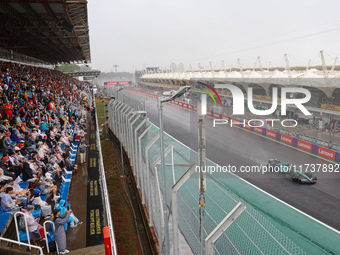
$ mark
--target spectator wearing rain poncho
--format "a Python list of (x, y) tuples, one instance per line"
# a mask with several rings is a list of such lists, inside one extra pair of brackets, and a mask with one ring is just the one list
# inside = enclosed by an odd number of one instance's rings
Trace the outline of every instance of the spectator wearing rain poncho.
[(48, 219), (50, 216), (52, 212), (52, 207), (46, 202), (41, 199), (40, 194), (41, 196), (41, 191), (37, 189), (37, 190), (34, 191), (34, 197), (32, 203), (32, 205), (39, 205), (41, 208), (42, 212), (42, 216), (46, 218), (44, 219)]
[(1, 185), (5, 185), (7, 180), (14, 179), (10, 176), (4, 175), (4, 171), (1, 167), (0, 169), (0, 183)]
[(61, 173), (61, 169), (60, 169), (58, 164), (60, 163), (55, 155), (53, 155), (50, 157), (50, 161), (48, 165), (47, 166), (47, 172), (53, 175), (56, 174), (57, 174), (58, 179), (59, 178), (61, 178), (60, 171)]
[(12, 187), (8, 187), (5, 189), (5, 193), (6, 194), (2, 195), (1, 202), (1, 207), (4, 212), (9, 212), (14, 213), (18, 211), (20, 211), (19, 205), (23, 203), (19, 200), (13, 200), (11, 196), (14, 194), (14, 191)]
[(65, 254), (69, 252), (67, 249), (67, 244), (65, 225), (69, 221), (70, 215), (72, 211), (68, 210), (66, 211), (62, 214), (60, 209), (57, 209), (53, 210), (52, 220), (54, 221), (55, 229), (54, 227), (53, 234), (54, 236), (59, 249), (59, 254)]
[(43, 182), (41, 184), (40, 189), (42, 190), (42, 194), (45, 195), (46, 195), (52, 192), (54, 194), (56, 194), (57, 189), (57, 185), (56, 187), (52, 182), (52, 179), (50, 174), (47, 173), (45, 178)]
[(29, 232), (30, 238), (36, 246), (37, 244), (38, 246), (38, 241), (42, 238), (39, 232), (38, 219), (38, 217), (36, 220), (32, 214), (34, 209), (34, 206), (30, 205), (28, 205), (25, 214), (28, 228)]
[[(79, 219), (73, 214), (75, 213), (71, 212), (69, 219), (65, 224), (65, 230), (67, 230), (67, 223), (70, 223), (70, 227), (72, 228), (77, 226), (83, 223), (79, 221)], [(61, 210), (61, 214), (65, 213), (67, 209), (65, 204), (65, 200), (61, 199), (59, 202), (59, 205), (55, 208)]]
[[(11, 195), (12, 199), (18, 200), (22, 202), (23, 208), (26, 208), (27, 202), (28, 201), (30, 200), (30, 193), (28, 189), (22, 190), (19, 185), (15, 185), (15, 181), (13, 179), (9, 179), (11, 180), (8, 180), (6, 186), (5, 184), (6, 189), (7, 187), (11, 187), (13, 188), (13, 192)], [(19, 189), (16, 188), (19, 186)]]
[(40, 129), (41, 131), (45, 131), (49, 129), (49, 126), (47, 122), (45, 122), (40, 125)]

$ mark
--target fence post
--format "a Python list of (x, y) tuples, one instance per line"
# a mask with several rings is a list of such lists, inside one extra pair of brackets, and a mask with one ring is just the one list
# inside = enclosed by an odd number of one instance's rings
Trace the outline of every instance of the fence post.
[(151, 189), (150, 184), (151, 186), (150, 179), (150, 174), (149, 157), (149, 150), (153, 145), (158, 140), (160, 136), (159, 131), (158, 133), (150, 142), (146, 147), (145, 150), (146, 169), (147, 186), (148, 188), (148, 201), (150, 205), (149, 216), (150, 214), (150, 222), (151, 226), (153, 224), (152, 213), (152, 204), (151, 193)]
[[(153, 164), (153, 168), (155, 169), (155, 174), (156, 184), (158, 189), (159, 195), (159, 197), (161, 197), (161, 193), (160, 184), (158, 177), (157, 165), (162, 164), (162, 158), (165, 159), (168, 154), (172, 152), (174, 146), (170, 145), (164, 150), (164, 154), (158, 157)], [(167, 207), (167, 193), (164, 189), (163, 195), (162, 193), (163, 198), (163, 202), (160, 198), (161, 208), (163, 208), (161, 212), (164, 212), (164, 210), (168, 210)], [(165, 236), (167, 233), (165, 224), (169, 224), (169, 222), (167, 221), (165, 221), (164, 216), (162, 220), (164, 226), (163, 231), (163, 237), (165, 240), (170, 238), (169, 235), (166, 239)], [(163, 181), (166, 181), (166, 178), (162, 178)], [(163, 249), (166, 244), (163, 245), (162, 246)], [(160, 250), (161, 251), (162, 251), (161, 247)], [(163, 185), (161, 186), (164, 186), (164, 182)], [(162, 242), (162, 241), (163, 240), (159, 241)], [(170, 246), (169, 249), (170, 251)]]
[(129, 139), (128, 141), (129, 135), (129, 131), (128, 133), (129, 125), (129, 116), (134, 113), (133, 112), (132, 108), (129, 108), (128, 112), (124, 116), (124, 143), (128, 152), (129, 152)]
[(119, 138), (120, 129), (119, 128), (119, 124), (120, 112), (123, 107), (124, 107), (124, 103), (123, 105), (120, 101), (119, 104), (118, 104), (116, 109), (115, 110), (115, 131), (114, 129), (116, 137)]
[[(134, 171), (136, 171), (136, 167), (135, 160), (137, 151), (137, 147), (133, 146), (135, 145), (136, 138), (137, 139), (134, 135), (134, 130), (133, 126), (137, 121), (140, 117), (138, 113), (136, 113), (135, 113), (134, 117), (136, 117), (135, 119), (131, 118), (131, 124), (129, 126), (129, 130), (130, 142), (131, 142), (130, 146), (131, 154), (131, 158), (132, 164), (134, 168)], [(135, 115), (137, 114), (137, 116)]]
[(171, 202), (172, 216), (173, 236), (173, 254), (175, 255), (179, 255), (179, 238), (178, 217), (178, 196), (177, 192), (190, 177), (194, 172), (195, 170), (195, 164), (193, 164), (183, 175), (177, 182), (173, 185), (171, 193)]
[(125, 105), (123, 104), (120, 102), (119, 102), (116, 109), (115, 110), (115, 133), (118, 138), (119, 136), (119, 119), (121, 108)]
[(126, 110), (122, 112), (122, 123), (121, 121), (122, 127), (122, 140), (121, 140), (123, 144), (126, 148), (127, 145), (127, 141), (126, 136), (127, 133), (126, 130), (127, 118), (129, 114), (132, 110), (129, 106), (128, 106)]
[[(134, 146), (136, 149), (137, 151), (137, 133), (140, 128), (146, 123), (146, 119), (144, 119), (136, 128), (134, 131), (135, 137), (136, 137)], [(137, 171), (136, 169), (137, 174), (136, 172), (137, 180), (139, 179), (139, 182), (143, 183), (142, 182), (142, 174), (140, 177), (139, 174), (141, 172), (139, 168)], [(139, 188), (139, 184), (137, 181), (138, 186)], [(143, 190), (143, 186), (142, 184), (142, 188)], [(137, 167), (137, 162), (136, 165)]]
[(127, 147), (129, 154), (129, 155), (131, 159), (131, 165), (134, 166), (133, 164), (134, 150), (132, 144), (133, 146), (133, 137), (131, 135), (131, 130), (133, 127), (133, 123), (134, 123), (139, 119), (139, 115), (133, 122), (133, 120), (136, 116), (139, 113), (135, 112), (131, 112), (132, 114), (132, 115), (127, 121), (127, 138), (128, 142)]
[[(138, 137), (138, 142), (136, 138), (135, 143), (135, 147), (139, 149), (137, 149), (136, 162), (136, 168), (139, 170), (137, 171), (143, 173), (143, 169), (142, 157), (141, 140), (147, 132), (151, 129), (151, 124), (150, 126), (146, 128), (142, 134)], [(142, 203), (145, 204), (145, 198), (148, 194), (147, 195), (146, 189), (148, 189), (150, 188), (145, 185), (145, 181), (143, 180), (147, 179), (143, 176), (142, 181), (141, 179), (142, 187), (144, 187), (145, 187), (145, 190), (142, 188)], [(135, 130), (135, 135), (137, 138), (137, 133), (138, 129), (137, 127)], [(148, 201), (149, 203), (151, 202), (149, 201)], [(138, 176), (137, 179), (139, 178)], [(145, 121), (146, 123), (146, 120)], [(148, 172), (148, 169), (147, 170)]]
[(232, 210), (216, 227), (206, 238), (205, 241), (205, 254), (208, 255), (214, 255), (214, 244), (216, 241), (237, 218), (245, 209), (246, 208), (240, 201)]

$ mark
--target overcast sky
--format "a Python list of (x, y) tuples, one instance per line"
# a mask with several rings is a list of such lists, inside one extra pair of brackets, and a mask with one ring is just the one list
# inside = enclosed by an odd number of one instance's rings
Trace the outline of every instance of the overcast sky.
[(113, 70), (113, 64), (119, 64), (118, 71), (126, 71), (131, 72), (133, 68), (138, 69), (150, 66), (169, 67), (172, 62), (184, 64), (185, 69), (189, 69), (189, 63), (196, 70), (199, 62), (203, 68), (208, 68), (211, 60), (213, 67), (220, 68), (223, 59), (226, 67), (236, 66), (239, 57), (243, 66), (253, 67), (257, 57), (261, 57), (262, 66), (268, 66), (270, 61), (272, 66), (284, 66), (283, 55), (287, 52), (291, 65), (306, 65), (311, 58), (313, 64), (321, 64), (319, 50), (324, 50), (326, 57), (326, 64), (332, 65), (335, 57), (340, 57), (340, 1), (294, 0), (279, 1), (267, 0), (240, 0), (236, 1), (218, 0), (173, 0), (169, 1), (157, 0), (88, 0), (88, 7), (92, 68), (107, 72)]

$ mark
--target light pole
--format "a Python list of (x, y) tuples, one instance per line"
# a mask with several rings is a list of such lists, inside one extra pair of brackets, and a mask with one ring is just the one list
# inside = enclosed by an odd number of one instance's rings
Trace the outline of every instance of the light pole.
[(200, 222), (200, 231), (201, 251), (201, 255), (204, 255), (204, 245), (205, 241), (204, 234), (204, 209), (205, 201), (204, 194), (206, 190), (206, 175), (204, 170), (206, 165), (206, 152), (205, 148), (206, 144), (205, 125), (205, 117), (207, 109), (207, 94), (201, 94), (201, 101), (197, 108), (198, 124), (198, 141), (199, 149), (198, 153), (199, 157), (199, 164), (200, 168), (199, 175), (200, 180), (199, 181), (199, 193), (200, 191), (199, 200)]
[[(157, 105), (159, 113), (160, 140), (161, 160), (161, 172), (163, 183), (163, 193), (164, 227), (164, 232), (163, 230), (164, 236), (163, 234), (165, 241), (165, 250), (164, 254), (169, 255), (170, 255), (170, 246), (169, 235), (168, 218), (169, 218), (168, 214), (166, 198), (166, 176), (165, 171), (164, 148), (163, 125), (163, 115), (162, 111), (163, 105), (161, 105), (165, 102), (171, 101), (181, 96), (188, 91), (191, 87), (189, 86), (184, 86), (177, 91), (173, 91), (165, 92), (162, 94), (167, 97), (162, 97), (158, 98), (158, 103)], [(162, 240), (160, 240), (160, 243), (162, 243)]]

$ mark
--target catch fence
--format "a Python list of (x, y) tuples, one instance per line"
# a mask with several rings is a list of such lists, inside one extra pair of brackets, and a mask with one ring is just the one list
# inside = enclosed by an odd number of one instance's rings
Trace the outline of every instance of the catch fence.
[[(164, 253), (166, 244), (165, 240), (163, 199), (166, 199), (167, 209), (171, 216), (168, 223), (170, 230), (170, 254), (201, 254), (199, 199), (199, 183), (198, 174), (193, 170), (198, 163), (198, 157), (197, 153), (166, 133), (164, 134), (166, 191), (163, 191), (163, 182), (160, 164), (160, 141), (159, 128), (147, 120), (145, 113), (145, 98), (128, 92), (124, 90), (120, 91), (113, 89), (107, 93), (113, 98), (108, 104), (109, 114), (108, 126), (122, 143), (129, 156), (137, 181), (137, 185), (142, 195), (142, 202), (148, 211), (149, 219), (149, 225), (153, 226), (159, 244), (160, 254)], [(282, 233), (266, 219), (264, 215), (231, 191), (217, 179), (210, 177), (206, 182), (207, 190), (205, 194), (204, 237), (208, 236), (240, 201), (246, 208), (217, 240), (213, 245), (215, 254), (304, 254), (306, 253)], [(178, 189), (176, 202), (172, 201), (172, 188), (187, 172), (191, 168), (191, 177), (186, 179), (182, 186)], [(206, 166), (217, 166), (211, 161), (207, 160)], [(173, 245), (176, 241), (180, 244), (178, 250)], [(171, 231), (178, 226), (179, 231)], [(233, 175), (229, 178), (238, 178)]]

